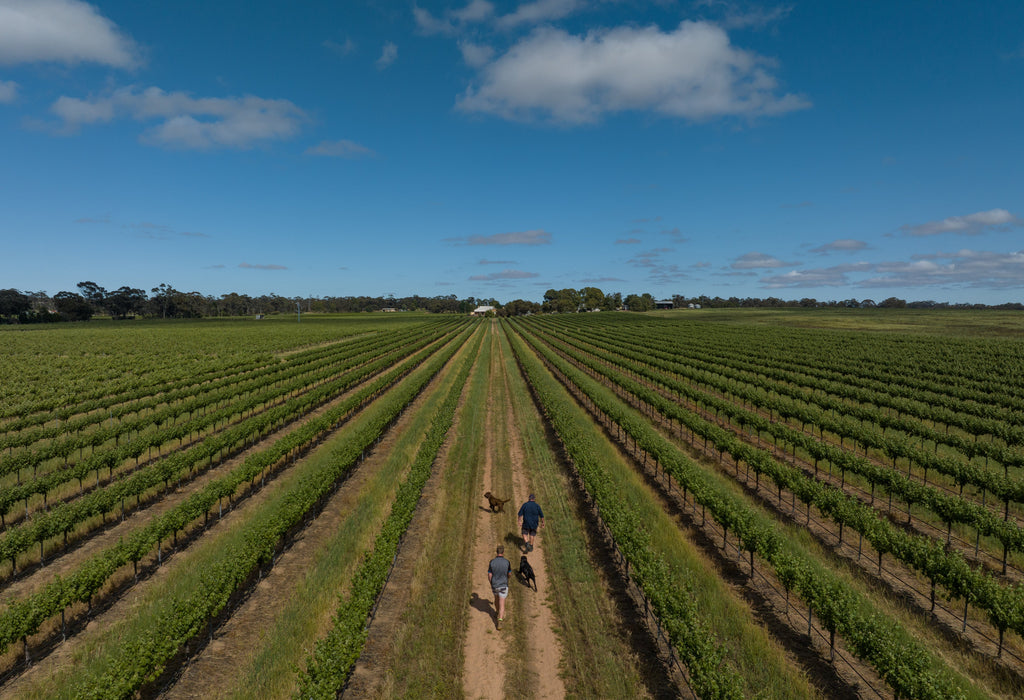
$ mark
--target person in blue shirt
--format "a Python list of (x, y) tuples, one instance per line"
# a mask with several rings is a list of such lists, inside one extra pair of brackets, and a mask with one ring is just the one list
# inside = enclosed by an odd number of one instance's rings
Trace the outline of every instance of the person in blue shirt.
[(537, 534), (544, 522), (544, 516), (540, 505), (535, 502), (535, 495), (531, 493), (527, 502), (522, 505), (518, 512), (518, 521), (524, 541), (525, 551), (530, 553), (534, 548), (534, 542)]

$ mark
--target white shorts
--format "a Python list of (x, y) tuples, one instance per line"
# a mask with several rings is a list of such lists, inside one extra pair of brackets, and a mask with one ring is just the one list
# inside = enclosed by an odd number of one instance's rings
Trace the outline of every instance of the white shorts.
[(492, 588), (492, 590), (497, 597), (506, 598), (508, 595), (508, 586), (503, 586), (498, 588)]

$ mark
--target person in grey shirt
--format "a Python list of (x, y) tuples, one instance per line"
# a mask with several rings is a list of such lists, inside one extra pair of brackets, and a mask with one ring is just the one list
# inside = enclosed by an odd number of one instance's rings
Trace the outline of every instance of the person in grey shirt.
[(505, 614), (505, 604), (508, 593), (509, 578), (511, 571), (511, 563), (503, 556), (504, 547), (499, 544), (496, 551), (497, 556), (490, 561), (488, 567), (488, 578), (494, 594), (494, 603), (497, 615), (497, 628), (501, 630)]

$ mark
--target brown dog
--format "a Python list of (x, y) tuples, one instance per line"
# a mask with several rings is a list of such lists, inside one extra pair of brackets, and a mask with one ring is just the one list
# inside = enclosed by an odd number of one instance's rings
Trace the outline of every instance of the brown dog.
[(507, 499), (501, 499), (494, 496), (489, 491), (484, 494), (484, 497), (488, 499), (491, 511), (494, 512), (504, 512), (504, 504), (511, 500), (511, 498)]

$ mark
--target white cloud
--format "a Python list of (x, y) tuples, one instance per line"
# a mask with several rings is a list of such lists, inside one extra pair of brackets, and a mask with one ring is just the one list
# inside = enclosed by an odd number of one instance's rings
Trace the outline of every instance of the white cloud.
[(203, 150), (219, 148), (246, 149), (259, 142), (287, 138), (296, 133), (305, 117), (303, 111), (289, 101), (267, 99), (250, 96), (222, 98), (194, 98), (183, 92), (168, 93), (155, 86), (139, 91), (131, 87), (119, 89), (104, 97), (84, 99), (61, 96), (50, 109), (64, 121), (64, 132), (72, 132), (82, 125), (109, 121), (121, 117), (130, 117), (140, 122), (159, 121), (141, 135), (142, 141), (162, 146)]
[(731, 264), (731, 268), (737, 270), (745, 270), (763, 268), (770, 268), (789, 267), (799, 265), (800, 263), (783, 262), (774, 257), (758, 252), (750, 252), (739, 257)]
[(16, 99), (18, 87), (19, 87), (17, 83), (12, 81), (6, 81), (0, 80), (0, 103), (8, 103), (12, 102)]
[(760, 279), (762, 287), (773, 289), (786, 288), (831, 287), (846, 286), (850, 284), (848, 277), (850, 273), (870, 271), (873, 266), (868, 263), (855, 263), (857, 264), (802, 270), (793, 270), (780, 275), (767, 276)]
[(900, 228), (907, 234), (914, 236), (923, 236), (950, 233), (965, 235), (977, 235), (989, 229), (1006, 230), (1011, 227), (1024, 225), (1024, 221), (1004, 209), (993, 209), (964, 216), (954, 216), (938, 221), (934, 221), (916, 225), (905, 225)]
[(910, 261), (886, 262), (875, 266), (879, 276), (864, 279), (857, 284), (862, 287), (909, 287), (942, 286), (995, 289), (1024, 288), (1024, 250), (1013, 251), (1004, 253), (963, 249), (952, 253), (940, 253), (923, 256), (917, 256)]
[(376, 65), (379, 70), (383, 70), (390, 66), (397, 59), (398, 53), (398, 49), (395, 43), (388, 41), (383, 46), (381, 56), (376, 60)]
[(499, 18), (497, 22), (499, 27), (507, 29), (527, 24), (534, 24), (564, 18), (585, 4), (579, 0), (537, 0), (519, 5), (515, 11)]
[(776, 95), (777, 81), (767, 70), (770, 62), (756, 54), (731, 46), (726, 32), (711, 23), (685, 21), (675, 31), (665, 32), (654, 26), (644, 28), (624, 27), (575, 36), (554, 28), (539, 28), (513, 46), (509, 51), (481, 68), (481, 85), (469, 88), (456, 102), (460, 109), (494, 114), (508, 119), (527, 119), (545, 115), (555, 122), (579, 123), (594, 122), (605, 114), (629, 110), (649, 110), (669, 116), (701, 121), (715, 117), (774, 115), (808, 107), (809, 101), (794, 94)]
[(101, 15), (97, 8), (79, 0), (0, 0), (0, 64), (12, 64), (41, 61), (53, 61), (67, 63), (92, 62), (119, 68), (131, 68), (139, 63), (139, 49), (133, 40), (121, 33), (113, 22)]
[(308, 155), (313, 155), (346, 158), (356, 158), (364, 156), (371, 156), (375, 155), (374, 151), (357, 143), (347, 140), (342, 139), (337, 141), (322, 141), (316, 146), (308, 148), (304, 153)]

